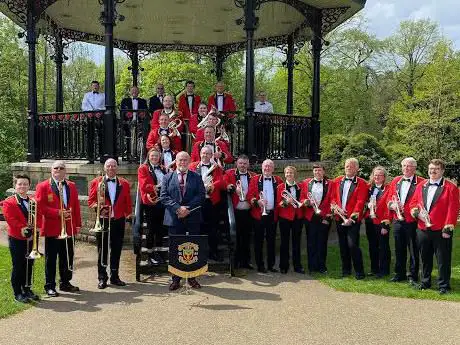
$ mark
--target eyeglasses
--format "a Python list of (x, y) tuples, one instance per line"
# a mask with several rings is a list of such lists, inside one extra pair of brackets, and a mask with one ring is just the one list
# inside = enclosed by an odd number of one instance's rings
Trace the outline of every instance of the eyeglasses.
[(54, 170), (63, 170), (66, 168), (64, 167), (58, 166), (60, 167), (53, 167)]

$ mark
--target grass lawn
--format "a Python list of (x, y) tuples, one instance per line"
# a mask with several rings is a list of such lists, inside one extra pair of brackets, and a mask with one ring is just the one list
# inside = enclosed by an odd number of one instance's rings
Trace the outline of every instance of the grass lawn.
[[(26, 309), (30, 307), (30, 304), (24, 304), (16, 302), (14, 299), (13, 293), (10, 281), (11, 269), (11, 260), (9, 248), (4, 246), (0, 246), (0, 318), (3, 318), (7, 316)], [(38, 294), (43, 293), (44, 279), (44, 256), (34, 266), (34, 274), (33, 291)]]
[[(392, 275), (381, 279), (376, 279), (372, 277), (366, 277), (366, 279), (358, 281), (353, 276), (341, 279), (341, 265), (340, 254), (338, 244), (329, 246), (328, 251), (327, 263), (328, 275), (315, 274), (314, 278), (333, 288), (341, 291), (373, 294), (389, 296), (424, 299), (455, 301), (460, 301), (460, 227), (454, 231), (454, 239), (452, 257), (452, 270), (451, 283), (452, 291), (445, 295), (439, 295), (437, 288), (437, 265), (435, 259), (432, 280), (432, 290), (417, 291), (405, 282), (397, 283), (388, 282)], [(365, 235), (361, 235), (361, 245), (366, 273), (370, 271), (370, 264), (367, 239)], [(394, 265), (395, 261), (394, 254), (394, 240), (390, 232), (390, 239), (392, 256), (391, 261), (391, 271), (394, 275)], [(305, 258), (303, 262), (307, 262)]]

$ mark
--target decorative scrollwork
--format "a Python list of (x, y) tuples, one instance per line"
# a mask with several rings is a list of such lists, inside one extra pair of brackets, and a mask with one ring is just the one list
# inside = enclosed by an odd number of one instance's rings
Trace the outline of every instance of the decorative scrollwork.
[(329, 32), (334, 28), (335, 28), (337, 22), (342, 15), (346, 13), (349, 9), (349, 7), (340, 7), (336, 8), (329, 8), (321, 10), (322, 14), (322, 18), (321, 31), (322, 35), (324, 35)]

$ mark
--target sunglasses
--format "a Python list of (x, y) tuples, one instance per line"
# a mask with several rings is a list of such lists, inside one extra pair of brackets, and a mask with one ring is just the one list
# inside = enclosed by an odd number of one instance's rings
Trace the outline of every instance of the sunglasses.
[(63, 170), (66, 168), (64, 167), (53, 167), (54, 170)]

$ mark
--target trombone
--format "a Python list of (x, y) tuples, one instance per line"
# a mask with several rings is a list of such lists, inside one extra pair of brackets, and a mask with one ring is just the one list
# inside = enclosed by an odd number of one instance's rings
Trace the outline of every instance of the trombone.
[(236, 183), (236, 187), (240, 189), (239, 197), (239, 201), (242, 202), (244, 202), (246, 200), (245, 197), (242, 184), (240, 180), (237, 180)]
[(112, 208), (109, 204), (108, 209), (108, 225), (106, 230), (105, 218), (102, 218), (102, 224), (101, 221), (101, 212), (105, 206), (105, 195), (107, 186), (104, 177), (102, 177), (100, 182), (98, 183), (97, 190), (96, 219), (94, 227), (90, 229), (90, 232), (97, 234), (97, 233), (101, 233), (101, 248), (100, 252), (101, 256), (101, 266), (105, 268), (109, 264), (103, 262), (104, 252), (108, 253), (108, 248), (105, 248), (105, 240), (104, 242), (105, 233), (108, 233), (108, 237), (110, 240), (111, 222), (111, 216)]
[(290, 204), (295, 208), (299, 208), (302, 207), (303, 204), (297, 200), (296, 199), (289, 191), (285, 190), (281, 194), (283, 198), (287, 203), (290, 198), (291, 200)]
[(30, 260), (33, 260), (38, 259), (42, 257), (42, 253), (39, 252), (38, 245), (38, 239), (39, 233), (38, 235), (37, 220), (37, 204), (36, 200), (30, 199), (29, 200), (28, 225), (28, 226), (33, 228), (33, 240), (32, 249), (26, 258)]
[[(72, 209), (70, 208), (67, 210), (64, 206), (63, 185), (63, 181), (59, 181), (58, 184), (59, 199), (61, 227), (61, 232), (57, 239), (61, 239), (65, 240), (66, 245), (66, 249), (67, 269), (73, 272), (73, 268), (70, 263), (69, 244), (67, 240), (69, 236), (68, 237), (67, 230), (67, 220), (70, 220), (71, 230), (72, 248), (75, 249), (75, 241), (73, 228)], [(70, 212), (70, 216), (69, 219), (66, 219), (65, 212)]]

